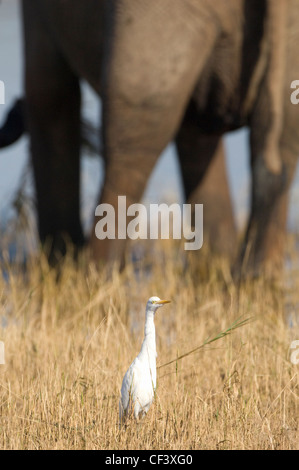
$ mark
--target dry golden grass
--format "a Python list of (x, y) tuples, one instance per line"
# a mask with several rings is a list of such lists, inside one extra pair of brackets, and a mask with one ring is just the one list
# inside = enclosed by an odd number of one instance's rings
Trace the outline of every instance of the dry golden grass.
[[(285, 304), (297, 305), (299, 278), (292, 278), (292, 297), (286, 299), (286, 288), (269, 286), (261, 280), (243, 285), (239, 292), (231, 281), (227, 264), (222, 261), (211, 262), (207, 280), (195, 279), (190, 269), (185, 270), (167, 247), (163, 246), (164, 253), (154, 265), (151, 274), (141, 269), (136, 277), (130, 264), (122, 275), (114, 274), (109, 281), (92, 269), (75, 268), (70, 261), (66, 261), (60, 273), (60, 282), (56, 283), (56, 275), (44, 265), (32, 263), (26, 274), (10, 272), (10, 284), (0, 281), (0, 315), (5, 317), (7, 325), (0, 330), (0, 338), (5, 344), (6, 364), (0, 367), (0, 449), (274, 449), (299, 449), (298, 412), (298, 366), (291, 364), (289, 347), (292, 340), (299, 339), (298, 327), (289, 328), (285, 319)], [(205, 339), (225, 329), (238, 317), (255, 317), (254, 321), (198, 352), (172, 364), (158, 369), (158, 382), (156, 399), (145, 419), (137, 424), (132, 420), (126, 428), (118, 429), (118, 400), (123, 375), (140, 348), (143, 335), (145, 303), (152, 294), (171, 299), (172, 303), (156, 314), (158, 367), (203, 343)]]

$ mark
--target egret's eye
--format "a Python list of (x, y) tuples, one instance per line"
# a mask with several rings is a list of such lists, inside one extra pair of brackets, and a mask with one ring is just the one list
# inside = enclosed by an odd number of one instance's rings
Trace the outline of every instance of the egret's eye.
[(152, 300), (151, 303), (154, 304), (155, 304), (155, 300)]

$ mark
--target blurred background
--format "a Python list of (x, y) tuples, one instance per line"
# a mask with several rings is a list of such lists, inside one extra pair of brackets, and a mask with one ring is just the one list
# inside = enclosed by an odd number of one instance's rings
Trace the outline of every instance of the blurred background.
[[(0, 105), (0, 125), (15, 99), (23, 95), (23, 81), (22, 30), (19, 0), (0, 0), (0, 79), (5, 83), (5, 105)], [(30, 169), (28, 162), (29, 146), (27, 137), (23, 137), (20, 141), (8, 148), (0, 151), (0, 229), (2, 233), (17, 216), (17, 210), (24, 199), (28, 202), (27, 207), (34, 209), (34, 194)], [(236, 221), (239, 230), (243, 229), (248, 215), (250, 182), (248, 144), (248, 132), (246, 128), (226, 135), (225, 143), (227, 152), (227, 166)], [(149, 202), (153, 199), (168, 202), (182, 202), (182, 192), (181, 183), (178, 172), (175, 147), (170, 144), (161, 157), (149, 182), (144, 198), (145, 202)], [(102, 163), (100, 158), (93, 153), (85, 151), (82, 156), (81, 163), (82, 168), (81, 179), (82, 219), (85, 231), (89, 231), (102, 181)], [(100, 101), (87, 84), (82, 82), (83, 100), (83, 116), (96, 127), (100, 127), (101, 119)], [(299, 200), (299, 170), (297, 172), (291, 192), (288, 225), (289, 230), (298, 232), (299, 224), (299, 217), (297, 207)], [(30, 243), (23, 236), (18, 235), (18, 243), (24, 244), (24, 250), (35, 249), (35, 237), (34, 216), (29, 224), (32, 229)], [(17, 236), (14, 229), (11, 234), (9, 250), (12, 256), (15, 249), (16, 241), (12, 238)], [(34, 212), (29, 210), (29, 214)]]

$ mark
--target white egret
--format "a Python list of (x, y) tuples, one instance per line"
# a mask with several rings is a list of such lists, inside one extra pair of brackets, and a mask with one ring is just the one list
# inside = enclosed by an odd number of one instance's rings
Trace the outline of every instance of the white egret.
[(122, 383), (121, 392), (121, 396), (119, 404), (119, 416), (121, 421), (128, 415), (133, 414), (136, 419), (141, 415), (142, 416), (147, 413), (153, 400), (156, 387), (156, 343), (154, 319), (155, 314), (158, 308), (170, 302), (169, 300), (162, 300), (158, 297), (151, 297), (148, 301), (146, 307), (146, 316), (144, 334), (144, 338), (140, 352), (130, 366), (125, 375)]

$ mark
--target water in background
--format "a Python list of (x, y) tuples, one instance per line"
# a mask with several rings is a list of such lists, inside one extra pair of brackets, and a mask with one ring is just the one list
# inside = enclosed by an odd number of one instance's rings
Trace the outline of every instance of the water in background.
[[(0, 80), (4, 81), (6, 88), (6, 106), (0, 105), (0, 123), (8, 108), (16, 97), (22, 96), (22, 43), (19, 4), (18, 0), (1, 0), (0, 5)], [(248, 168), (248, 131), (244, 129), (227, 135), (225, 141), (227, 152), (227, 165), (233, 203), (238, 228), (243, 229), (248, 213), (250, 180)], [(13, 216), (12, 201), (28, 157), (28, 141), (25, 136), (17, 144), (0, 152), (0, 229), (4, 227), (6, 220)], [(144, 197), (145, 201), (149, 202), (153, 200), (157, 201), (182, 202), (182, 190), (174, 146), (170, 144), (161, 157), (148, 184)], [(101, 185), (102, 179), (102, 164), (99, 158), (91, 158), (83, 154), (82, 163), (81, 181), (82, 187), (82, 218), (85, 230), (89, 230)], [(94, 123), (100, 126), (100, 113), (99, 100), (87, 85), (83, 84), (84, 107), (83, 114)], [(288, 226), (292, 231), (299, 227), (298, 212), (296, 208), (299, 201), (299, 171), (297, 173), (291, 193), (291, 200)], [(32, 198), (33, 193), (29, 177), (25, 194)], [(12, 244), (10, 249), (12, 256), (15, 248)]]

